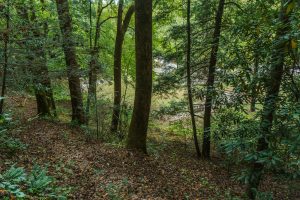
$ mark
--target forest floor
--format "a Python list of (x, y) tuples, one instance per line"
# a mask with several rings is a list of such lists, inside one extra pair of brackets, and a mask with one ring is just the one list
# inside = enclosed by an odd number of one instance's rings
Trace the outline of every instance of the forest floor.
[[(27, 169), (31, 169), (36, 164), (48, 167), (49, 173), (57, 179), (59, 185), (72, 187), (69, 199), (97, 200), (102, 199), (223, 199), (233, 199), (232, 197), (243, 197), (245, 187), (238, 182), (234, 181), (232, 177), (233, 173), (228, 171), (220, 158), (215, 157), (210, 161), (199, 160), (194, 157), (193, 149), (186, 148), (186, 146), (180, 137), (170, 136), (164, 142), (163, 149), (156, 153), (145, 156), (128, 151), (122, 147), (98, 141), (87, 140), (83, 131), (67, 123), (50, 120), (35, 118), (35, 103), (29, 99), (24, 108), (15, 107), (19, 112), (18, 117), (22, 118), (20, 124), (9, 131), (12, 135), (28, 145), (26, 149), (12, 156), (0, 154), (0, 167), (0, 172), (14, 163)], [(291, 183), (267, 174), (261, 187), (265, 191), (272, 191), (275, 199), (300, 199), (300, 192), (289, 187)], [(161, 143), (155, 139), (150, 133), (151, 142)], [(15, 106), (15, 100), (11, 106)]]

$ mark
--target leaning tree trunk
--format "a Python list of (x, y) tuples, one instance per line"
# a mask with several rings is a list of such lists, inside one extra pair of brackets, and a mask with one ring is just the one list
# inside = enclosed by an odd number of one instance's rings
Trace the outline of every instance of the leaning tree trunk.
[(3, 36), (4, 38), (4, 58), (3, 75), (2, 84), (0, 100), (0, 115), (4, 114), (3, 113), (4, 99), (6, 88), (7, 69), (8, 67), (8, 48), (9, 40), (10, 22), (10, 12), (9, 1), (7, 0), (7, 8), (5, 16), (6, 20), (6, 29)]
[(194, 140), (197, 156), (199, 159), (201, 156), (201, 154), (197, 137), (197, 133), (195, 117), (194, 108), (192, 91), (191, 74), (191, 21), (190, 23), (191, 10), (190, 5), (191, 7), (191, 1), (189, 0), (187, 2), (187, 56), (186, 60), (187, 70), (187, 82), (188, 96), (190, 113), (191, 117), (192, 125)]
[(67, 72), (72, 106), (72, 121), (76, 121), (80, 124), (85, 124), (85, 116), (83, 108), (82, 92), (81, 91), (79, 65), (77, 62), (75, 46), (72, 36), (72, 22), (69, 10), (68, 0), (56, 0), (57, 9), (60, 27), (62, 35), (63, 41), (62, 47), (64, 51), (67, 68)]
[(152, 87), (152, 0), (147, 0), (141, 1), (139, 0), (135, 0), (135, 32), (136, 74), (136, 81), (135, 96), (133, 113), (129, 130), (128, 138), (127, 143), (127, 148), (132, 149), (146, 153), (147, 151), (146, 147), (146, 143), (148, 124), (150, 109), (151, 105)]
[[(260, 136), (258, 140), (257, 149), (258, 155), (269, 149), (269, 146), (268, 142), (272, 133), (272, 125), (278, 99), (283, 72), (284, 62), (286, 54), (286, 48), (289, 42), (284, 37), (289, 33), (290, 27), (290, 23), (289, 16), (290, 16), (294, 6), (291, 3), (294, 1), (286, 0), (282, 0), (282, 4), (279, 19), (281, 23), (280, 27), (278, 28), (276, 41), (274, 41), (274, 48), (272, 58), (272, 65), (270, 70), (269, 79), (266, 83), (266, 87), (267, 91), (262, 112), (260, 127)], [(249, 178), (249, 182), (247, 190), (248, 197), (251, 199), (255, 199), (264, 168), (264, 164), (256, 160), (253, 164), (251, 169), (251, 173)]]
[(115, 43), (114, 60), (114, 97), (113, 112), (111, 126), (111, 132), (113, 133), (117, 133), (120, 119), (121, 97), (121, 82), (122, 62), (122, 53), (123, 43), (126, 31), (127, 31), (131, 18), (134, 12), (134, 6), (131, 6), (128, 10), (125, 17), (125, 18), (122, 24), (123, 6), (124, 1), (120, 0), (119, 3), (118, 12), (117, 27), (117, 31)]
[(209, 66), (208, 78), (207, 83), (205, 107), (204, 116), (204, 123), (203, 144), (202, 148), (203, 147), (202, 151), (203, 157), (207, 159), (210, 158), (211, 128), (211, 115), (213, 99), (214, 87), (215, 74), (217, 61), (217, 57), (219, 46), (219, 39), (221, 34), (222, 20), (223, 15), (224, 11), (225, 0), (219, 0), (219, 4), (215, 20), (215, 27), (213, 35), (211, 54)]

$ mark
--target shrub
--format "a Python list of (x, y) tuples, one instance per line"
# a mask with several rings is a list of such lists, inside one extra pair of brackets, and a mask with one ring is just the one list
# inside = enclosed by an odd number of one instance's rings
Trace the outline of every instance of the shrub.
[(13, 196), (21, 199), (27, 197), (25, 198), (38, 197), (44, 197), (52, 199), (66, 199), (69, 190), (65, 188), (57, 187), (55, 184), (55, 179), (52, 177), (47, 175), (47, 169), (39, 166), (36, 164), (28, 175), (25, 171), (23, 167), (17, 167), (13, 166), (2, 174), (0, 174), (0, 188)]

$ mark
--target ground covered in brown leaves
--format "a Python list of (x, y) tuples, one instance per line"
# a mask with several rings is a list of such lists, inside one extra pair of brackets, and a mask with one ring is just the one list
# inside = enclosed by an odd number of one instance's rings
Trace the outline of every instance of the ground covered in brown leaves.
[[(24, 120), (19, 127), (16, 127), (10, 131), (15, 136), (29, 146), (23, 151), (18, 153), (11, 157), (1, 154), (0, 159), (4, 161), (0, 165), (0, 171), (6, 168), (13, 163), (28, 169), (32, 168), (35, 163), (44, 166), (48, 166), (49, 173), (55, 177), (60, 185), (64, 186), (68, 186), (72, 187), (69, 199), (97, 200), (98, 199), (202, 199), (230, 199), (230, 197), (243, 197), (244, 186), (232, 179), (232, 174), (222, 167), (221, 160), (216, 158), (211, 161), (206, 161), (195, 159), (193, 149), (187, 150), (184, 144), (179, 141), (170, 140), (161, 150), (155, 153), (151, 153), (147, 156), (132, 153), (120, 146), (116, 146), (98, 141), (87, 140), (84, 133), (81, 129), (74, 127), (67, 123), (42, 119), (33, 119), (34, 109), (33, 112), (28, 111), (25, 117), (32, 120)], [(272, 191), (276, 199), (300, 199), (299, 192), (295, 191), (291, 191), (285, 186), (289, 183), (274, 181), (274, 178), (267, 177), (262, 185), (262, 190)]]

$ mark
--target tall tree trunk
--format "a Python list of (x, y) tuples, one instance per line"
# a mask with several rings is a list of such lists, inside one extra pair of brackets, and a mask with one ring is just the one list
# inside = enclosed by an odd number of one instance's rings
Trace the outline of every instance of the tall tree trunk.
[[(55, 114), (55, 105), (53, 97), (51, 82), (50, 78), (49, 77), (48, 68), (46, 64), (46, 56), (44, 51), (43, 46), (37, 45), (41, 47), (40, 48), (34, 47), (34, 55), (33, 68), (32, 72), (34, 76), (34, 86), (35, 94), (37, 102), (37, 106), (38, 114), (41, 115), (47, 115), (51, 116), (52, 114), (52, 110)], [(36, 37), (36, 39), (40, 39), (40, 37)]]
[(127, 12), (124, 20), (122, 24), (123, 8), (124, 0), (120, 0), (119, 3), (118, 9), (117, 30), (116, 38), (115, 42), (114, 59), (114, 97), (113, 112), (111, 126), (111, 132), (115, 134), (118, 130), (119, 123), (120, 119), (121, 97), (121, 86), (122, 58), (122, 51), (124, 38), (130, 22), (130, 20), (134, 12), (134, 7), (133, 5), (129, 8)]
[[(45, 115), (52, 115), (52, 113), (56, 116), (56, 108), (52, 89), (51, 80), (49, 76), (49, 73), (47, 65), (47, 58), (44, 45), (47, 37), (47, 26), (48, 28), (47, 22), (43, 23), (42, 31), (40, 30), (38, 25), (39, 23), (35, 13), (35, 9), (33, 6), (34, 4), (33, 1), (30, 9), (32, 13), (31, 18), (27, 21), (32, 24), (32, 32), (35, 39), (37, 43), (33, 45), (33, 49), (35, 60), (37, 64), (37, 68), (38, 69), (34, 70), (36, 82), (35, 88), (36, 96), (37, 100), (38, 114)], [(41, 0), (42, 8), (44, 10), (44, 4), (43, 0)]]
[(215, 74), (217, 61), (217, 56), (219, 47), (219, 43), (221, 31), (222, 23), (222, 19), (224, 11), (225, 0), (219, 0), (218, 10), (217, 11), (215, 19), (215, 27), (212, 40), (212, 46), (210, 59), (209, 66), (208, 78), (207, 83), (205, 107), (204, 116), (204, 126), (203, 141), (203, 145), (202, 154), (204, 158), (208, 159), (210, 158), (210, 154), (211, 132), (211, 115), (213, 99)]
[[(279, 19), (281, 23), (280, 27), (278, 28), (276, 41), (274, 41), (274, 48), (272, 58), (272, 65), (270, 71), (270, 75), (268, 80), (266, 83), (266, 87), (267, 91), (262, 112), (260, 127), (260, 136), (258, 140), (257, 149), (257, 153), (260, 154), (267, 150), (268, 150), (269, 146), (268, 142), (272, 133), (272, 125), (278, 99), (283, 72), (284, 62), (286, 54), (286, 49), (285, 49), (289, 42), (284, 39), (289, 32), (290, 28), (290, 22), (289, 17), (292, 11), (294, 6), (291, 4), (294, 0), (282, 0), (281, 4), (281, 9)], [(255, 199), (264, 168), (264, 164), (256, 161), (252, 164), (251, 173), (249, 178), (249, 182), (247, 190), (248, 197), (251, 199)]]
[[(29, 28), (23, 33), (25, 38), (28, 40), (32, 33), (35, 43), (26, 41), (24, 47), (30, 51), (27, 56), (28, 60), (31, 64), (29, 69), (33, 76), (33, 85), (36, 98), (37, 107), (37, 111), (38, 115), (44, 116), (46, 115), (51, 116), (53, 111), (55, 115), (55, 107), (52, 90), (50, 77), (49, 76), (47, 64), (46, 55), (44, 47), (44, 42), (45, 36), (39, 28), (34, 8), (33, 2), (29, 7), (29, 9), (26, 8), (26, 5), (22, 4), (17, 4), (16, 7), (18, 15), (23, 19), (24, 25)], [(29, 15), (28, 11), (31, 11), (31, 15)]]
[(0, 115), (4, 114), (3, 113), (4, 100), (6, 89), (7, 67), (8, 69), (8, 47), (9, 41), (10, 23), (10, 9), (9, 0), (7, 0), (6, 14), (5, 13), (6, 23), (6, 30), (4, 34), (4, 61), (3, 72), (3, 76), (0, 100)]
[[(96, 98), (97, 82), (97, 71), (98, 58), (100, 49), (99, 44), (100, 35), (101, 21), (101, 16), (103, 11), (102, 4), (102, 0), (98, 0), (97, 16), (95, 29), (94, 44), (93, 46), (92, 43), (94, 42), (90, 41), (91, 45), (91, 49), (90, 56), (91, 58), (89, 66), (89, 81), (88, 96), (86, 109), (87, 123), (88, 125), (89, 119), (89, 114), (91, 102), (93, 99), (93, 101), (96, 105)], [(90, 21), (90, 22), (92, 27), (92, 21)], [(91, 36), (90, 37), (91, 40), (92, 36)]]
[(191, 24), (190, 20), (191, 12), (191, 1), (189, 0), (187, 2), (187, 46), (187, 52), (186, 56), (187, 56), (186, 60), (187, 70), (187, 84), (188, 94), (189, 106), (192, 124), (193, 134), (194, 138), (194, 142), (196, 150), (197, 156), (199, 159), (201, 156), (201, 154), (197, 137), (197, 133), (195, 117), (193, 99), (192, 89), (191, 72)]
[[(92, 66), (91, 68), (92, 62), (92, 58), (94, 57), (93, 52), (93, 41), (92, 37), (93, 31), (92, 25), (93, 27), (92, 18), (92, 0), (89, 0), (89, 24), (90, 22), (89, 38), (91, 59), (89, 65), (89, 72), (88, 77), (89, 79), (88, 94), (86, 108), (86, 122), (88, 125), (89, 121), (89, 115), (90, 103), (92, 96), (92, 90), (94, 90), (95, 91), (97, 89), (92, 89), (93, 86), (92, 85)], [(93, 87), (96, 88), (96, 87), (97, 86)]]
[[(44, 42), (43, 41), (41, 55), (45, 64), (45, 68), (46, 70), (44, 71), (46, 78), (45, 82), (46, 81), (48, 85), (47, 90), (47, 96), (49, 103), (50, 106), (51, 104), (51, 111), (53, 112), (54, 116), (57, 116), (56, 107), (54, 96), (52, 88), (51, 80), (50, 78), (48, 69), (47, 64), (47, 55), (44, 44), (46, 43)], [(43, 32), (40, 34), (44, 41), (45, 40), (46, 40), (48, 36), (48, 24), (46, 20), (43, 23)], [(40, 0), (40, 2), (42, 6), (42, 11), (44, 14), (45, 8), (45, 0)]]
[(72, 106), (72, 121), (76, 121), (81, 124), (85, 124), (85, 116), (83, 108), (82, 92), (81, 91), (79, 66), (77, 62), (75, 46), (72, 36), (72, 22), (69, 10), (68, 0), (56, 0), (57, 9), (60, 27), (62, 35), (63, 41), (62, 47), (64, 51), (67, 68), (67, 72)]
[(127, 143), (127, 148), (132, 149), (146, 153), (147, 151), (146, 147), (146, 143), (148, 124), (150, 109), (151, 105), (152, 87), (152, 0), (146, 0), (142, 1), (138, 0), (135, 0), (135, 35), (136, 71), (136, 81), (135, 96), (133, 113), (129, 130), (128, 138)]

